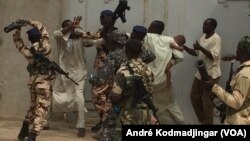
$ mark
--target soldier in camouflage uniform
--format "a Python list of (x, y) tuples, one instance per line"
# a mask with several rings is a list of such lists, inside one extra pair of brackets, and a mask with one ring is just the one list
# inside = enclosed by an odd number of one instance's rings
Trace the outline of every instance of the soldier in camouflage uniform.
[(230, 83), (231, 89), (231, 93), (226, 92), (222, 87), (217, 84), (212, 80), (208, 81), (207, 83), (209, 84), (208, 89), (212, 89), (212, 92), (228, 106), (226, 115), (225, 124), (244, 124), (249, 125), (250, 123), (250, 117), (249, 119), (250, 111), (250, 37), (248, 36), (244, 36), (239, 42), (237, 47), (236, 56), (236, 60), (237, 60), (241, 63), (239, 67), (237, 69)]
[[(147, 30), (144, 26), (136, 25), (135, 27), (134, 25), (131, 35), (130, 39), (131, 38), (136, 39), (142, 42), (143, 45), (143, 41), (145, 37), (147, 34)], [(148, 63), (147, 64), (155, 60), (156, 57), (154, 53), (151, 51), (147, 49), (145, 49), (144, 45), (142, 48), (142, 54), (141, 52), (140, 57), (144, 63)]]
[[(135, 77), (140, 77), (145, 87), (148, 92), (152, 92), (153, 76), (153, 74), (149, 67), (139, 58), (139, 55), (142, 51), (142, 46), (141, 42), (135, 39), (130, 39), (125, 45), (125, 52), (128, 59), (128, 63), (125, 65), (121, 66), (117, 72), (112, 90), (110, 94), (112, 101), (118, 105), (119, 105), (120, 109), (119, 116), (117, 122), (117, 130), (114, 136), (114, 140), (121, 140), (121, 131), (120, 129), (121, 125), (131, 125), (129, 124), (145, 125), (149, 124), (149, 120), (151, 117), (154, 121), (156, 121), (152, 114), (150, 114), (150, 110), (148, 110), (148, 108), (143, 102), (138, 100), (135, 104), (132, 102), (134, 97), (138, 94), (136, 90), (135, 85), (133, 79)], [(132, 73), (130, 69), (132, 69), (134, 73)], [(131, 105), (136, 105), (134, 106)]]
[(116, 124), (116, 120), (117, 116), (116, 113), (112, 107), (113, 107), (112, 103), (109, 96), (109, 93), (112, 88), (113, 84), (113, 78), (121, 64), (125, 64), (127, 60), (124, 50), (124, 45), (127, 39), (126, 33), (125, 32), (121, 32), (117, 30), (114, 30), (110, 36), (111, 39), (109, 49), (109, 53), (105, 59), (103, 67), (99, 68), (97, 75), (91, 78), (90, 81), (93, 86), (93, 87), (100, 88), (104, 88), (102, 92), (102, 93), (95, 92), (94, 94), (97, 94), (94, 103), (98, 103), (101, 106), (103, 106), (102, 110), (105, 112), (103, 112), (102, 125), (102, 129), (100, 139), (100, 141), (108, 141), (112, 140), (112, 134), (114, 133)]
[[(94, 68), (99, 74), (100, 69), (104, 67), (104, 63), (109, 52), (110, 44), (112, 40), (111, 37), (113, 31), (118, 29), (114, 26), (115, 22), (112, 18), (113, 12), (109, 10), (103, 10), (100, 15), (100, 22), (103, 27), (100, 31), (101, 37), (102, 38), (95, 41), (94, 44), (96, 44), (97, 52), (97, 54), (94, 63)], [(92, 132), (96, 132), (100, 130), (102, 123), (106, 117), (107, 113), (111, 106), (112, 105), (110, 100), (106, 97), (107, 93), (110, 91), (110, 87), (107, 85), (92, 85), (91, 91), (92, 93), (92, 97), (93, 103), (96, 109), (100, 115), (100, 122), (95, 125), (95, 126), (91, 128)]]
[[(51, 49), (48, 32), (43, 24), (37, 21), (28, 20), (21, 20), (26, 25), (30, 25), (34, 27), (27, 32), (29, 40), (33, 45), (30, 47), (26, 46), (20, 36), (21, 34), (21, 29), (17, 29), (13, 35), (13, 39), (16, 47), (24, 56), (27, 60), (29, 64), (27, 68), (30, 74), (30, 78), (28, 84), (30, 90), (31, 100), (30, 106), (24, 119), (22, 127), (18, 136), (18, 140), (24, 140), (24, 138), (28, 136), (28, 141), (35, 141), (37, 136), (42, 129), (45, 123), (45, 118), (47, 114), (51, 101), (52, 88), (51, 87), (51, 80), (55, 78), (55, 72), (50, 71), (44, 63), (39, 61), (34, 57), (30, 51), (31, 48), (34, 48), (38, 52), (42, 54), (49, 59), (51, 59)], [(29, 125), (32, 126), (29, 133)]]

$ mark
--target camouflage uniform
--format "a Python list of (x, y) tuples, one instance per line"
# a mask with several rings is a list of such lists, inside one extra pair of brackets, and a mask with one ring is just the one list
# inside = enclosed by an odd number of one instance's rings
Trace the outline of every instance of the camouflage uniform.
[[(250, 60), (243, 62), (238, 68), (230, 83), (232, 93), (229, 93), (225, 91), (222, 87), (217, 84), (216, 84), (212, 87), (212, 91), (225, 103), (228, 105), (227, 110), (226, 118), (225, 120), (225, 124), (246, 124), (246, 125), (250, 124), (250, 117), (249, 119), (250, 111)], [(238, 49), (241, 48), (247, 48), (247, 49), (250, 54), (250, 37), (247, 36), (242, 38), (238, 45)]]
[(109, 52), (105, 59), (103, 63), (103, 66), (98, 69), (97, 74), (95, 77), (98, 80), (94, 82), (92, 81), (93, 88), (92, 89), (92, 93), (94, 97), (93, 101), (98, 110), (102, 113), (102, 120), (103, 124), (101, 134), (100, 141), (110, 141), (115, 130), (116, 120), (117, 116), (115, 112), (112, 107), (113, 107), (111, 100), (109, 96), (109, 92), (111, 91), (113, 84), (113, 77), (115, 76), (116, 72), (120, 66), (122, 64), (126, 63), (127, 58), (126, 57), (124, 50), (124, 45), (126, 38), (125, 39), (126, 34), (123, 32), (119, 32), (118, 30), (114, 30), (111, 35), (112, 41), (109, 41), (115, 43), (119, 43), (115, 45), (111, 43), (109, 47)]
[[(55, 73), (50, 71), (49, 70), (46, 74), (42, 74), (40, 71), (41, 64), (37, 63), (39, 64), (35, 66), (35, 70), (32, 72), (30, 72), (30, 77), (28, 83), (30, 93), (31, 97), (30, 106), (25, 117), (25, 121), (29, 123), (29, 125), (32, 125), (31, 132), (35, 133), (37, 136), (43, 127), (45, 123), (45, 119), (48, 111), (48, 107), (50, 106), (51, 102), (51, 97), (52, 91), (51, 84), (51, 80), (55, 78)], [(30, 25), (34, 27), (38, 28), (41, 34), (41, 41), (39, 44), (38, 42), (33, 44), (32, 47), (34, 47), (36, 51), (43, 53), (43, 55), (50, 59), (51, 59), (51, 49), (48, 32), (47, 31), (43, 24), (37, 21), (30, 21)], [(24, 56), (27, 60), (30, 67), (34, 61), (35, 60), (33, 56), (30, 52), (29, 50), (30, 48), (24, 45), (24, 43), (21, 37), (20, 36), (21, 32), (20, 30), (16, 30), (16, 31), (13, 35), (13, 39), (16, 47)]]
[(122, 95), (122, 98), (118, 104), (120, 108), (120, 113), (117, 122), (117, 129), (116, 133), (114, 137), (114, 140), (120, 140), (121, 130), (120, 131), (121, 125), (145, 125), (150, 124), (149, 121), (150, 116), (149, 111), (146, 105), (142, 102), (138, 102), (135, 107), (132, 107), (131, 105), (133, 97), (137, 92), (135, 88), (134, 89), (133, 78), (135, 76), (141, 76), (147, 91), (152, 92), (153, 80), (153, 74), (149, 67), (140, 59), (133, 59), (128, 62), (128, 64), (133, 70), (134, 74), (132, 75), (127, 66), (127, 65), (123, 66), (118, 70), (116, 75), (115, 80), (111, 94), (114, 95)]

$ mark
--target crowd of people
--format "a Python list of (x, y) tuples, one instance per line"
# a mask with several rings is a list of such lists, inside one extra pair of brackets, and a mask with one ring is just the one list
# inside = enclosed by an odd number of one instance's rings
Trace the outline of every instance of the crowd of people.
[[(181, 125), (186, 124), (181, 108), (178, 103), (175, 94), (171, 81), (171, 69), (184, 60), (183, 50), (201, 60), (205, 63), (205, 69), (210, 77), (208, 81), (202, 79), (201, 75), (198, 71), (194, 77), (193, 83), (191, 88), (190, 97), (193, 108), (199, 122), (203, 125), (213, 124), (214, 112), (214, 107), (213, 98), (215, 96), (227, 105), (227, 115), (224, 124), (249, 124), (250, 98), (250, 36), (245, 36), (238, 43), (236, 55), (227, 60), (235, 59), (239, 61), (241, 65), (237, 69), (230, 84), (231, 88), (231, 93), (224, 90), (218, 83), (222, 74), (220, 65), (222, 42), (220, 36), (215, 32), (217, 25), (217, 21), (213, 18), (206, 19), (203, 24), (203, 34), (198, 41), (195, 41), (192, 48), (185, 46), (186, 40), (185, 35), (178, 35), (174, 37), (167, 36), (162, 34), (165, 28), (164, 22), (158, 20), (152, 21), (148, 28), (141, 25), (136, 25), (132, 28), (131, 33), (126, 33), (115, 26), (116, 21), (111, 10), (103, 10), (100, 14), (100, 23), (103, 27), (96, 33), (88, 32), (84, 32), (80, 26), (81, 16), (76, 17), (72, 20), (64, 20), (60, 29), (54, 31), (54, 36), (58, 50), (58, 64), (62, 70), (69, 73), (69, 77), (77, 83), (72, 82), (67, 76), (55, 73), (57, 70), (52, 68), (44, 58), (52, 60), (50, 38), (45, 26), (40, 21), (26, 20), (21, 20), (23, 26), (28, 25), (34, 27), (27, 32), (29, 41), (31, 42), (31, 46), (26, 46), (21, 37), (21, 27), (16, 29), (13, 35), (13, 40), (16, 47), (19, 51), (28, 61), (28, 70), (30, 78), (28, 82), (31, 97), (29, 110), (26, 115), (18, 137), (19, 140), (24, 140), (27, 136), (29, 141), (35, 141), (41, 130), (49, 128), (53, 111), (68, 112), (77, 111), (78, 117), (76, 128), (78, 129), (77, 137), (85, 137), (85, 132), (86, 110), (84, 95), (88, 71), (87, 70), (86, 59), (84, 52), (84, 47), (96, 47), (96, 56), (93, 65), (96, 74), (88, 80), (92, 86), (91, 91), (93, 104), (99, 114), (100, 120), (91, 130), (99, 135), (98, 141), (106, 141), (121, 140), (121, 125), (160, 125), (176, 124)], [(153, 107), (146, 100), (151, 100), (157, 110), (156, 115)], [(55, 79), (54, 85), (50, 82)]]

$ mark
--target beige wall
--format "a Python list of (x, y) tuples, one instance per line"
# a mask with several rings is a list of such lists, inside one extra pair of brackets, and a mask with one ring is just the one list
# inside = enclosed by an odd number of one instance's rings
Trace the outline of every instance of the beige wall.
[[(38, 19), (44, 23), (51, 33), (53, 30), (58, 29), (63, 19), (73, 19), (74, 16), (80, 15), (84, 18), (80, 25), (87, 31), (96, 31), (101, 27), (99, 21), (99, 15), (102, 10), (107, 9), (114, 10), (119, 0), (0, 0), (0, 12), (1, 16), (0, 23), (0, 117), (15, 117), (22, 118), (26, 111), (28, 104), (29, 96), (26, 82), (28, 78), (28, 74), (26, 70), (27, 63), (21, 54), (14, 48), (11, 33), (7, 34), (3, 32), (3, 27), (13, 21), (19, 18), (34, 19)], [(173, 36), (179, 34), (185, 34), (187, 41), (187, 45), (191, 47), (195, 40), (199, 38), (202, 33), (202, 24), (205, 19), (209, 17), (217, 18), (218, 23), (217, 32), (221, 35), (223, 43), (222, 55), (231, 54), (235, 53), (235, 46), (242, 35), (249, 35), (250, 31), (249, 24), (250, 26), (250, 9), (248, 1), (230, 1), (227, 8), (215, 0), (128, 0), (131, 10), (126, 12), (127, 23), (122, 24), (119, 18), (116, 24), (119, 28), (127, 32), (131, 32), (132, 27), (137, 24), (148, 26), (152, 20), (163, 20), (167, 26), (164, 33)], [(199, 123), (191, 106), (189, 95), (194, 73), (196, 72), (195, 63), (196, 59), (185, 53), (185, 57), (184, 61), (173, 68), (172, 75), (173, 83), (178, 101), (183, 111), (187, 123), (194, 124)], [(96, 52), (95, 48), (86, 48), (86, 55), (89, 74), (93, 72), (93, 60)], [(219, 83), (224, 86), (228, 76), (229, 63), (221, 62), (223, 75)], [(93, 106), (91, 102), (90, 86), (87, 82), (86, 90), (84, 94), (87, 101), (87, 107)], [(106, 4), (105, 1), (111, 1)], [(88, 111), (95, 111), (93, 109)]]
[[(8, 34), (3, 32), (3, 28), (7, 25), (16, 20), (21, 19), (29, 19), (38, 20), (44, 23), (51, 35), (52, 31), (56, 29), (60, 26), (62, 21), (65, 17), (65, 12), (67, 12), (67, 2), (69, 1), (63, 0), (4, 0), (0, 0), (0, 11), (1, 15), (0, 26), (0, 86), (0, 117), (22, 118), (27, 110), (29, 102), (29, 95), (28, 88), (26, 84), (28, 78), (28, 74), (26, 70), (27, 62), (24, 58), (18, 51), (15, 47), (12, 40), (12, 32), (8, 33)], [(27, 40), (25, 31), (30, 27), (26, 26), (22, 30), (26, 45), (30, 44)], [(54, 40), (51, 36), (51, 41), (54, 46)]]

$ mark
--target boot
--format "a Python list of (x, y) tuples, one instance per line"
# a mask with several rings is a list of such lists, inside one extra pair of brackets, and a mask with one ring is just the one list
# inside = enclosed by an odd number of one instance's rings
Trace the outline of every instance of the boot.
[(100, 122), (95, 125), (95, 126), (91, 128), (91, 131), (94, 133), (98, 132), (101, 128), (102, 124), (102, 121), (100, 121)]
[(28, 141), (36, 141), (36, 136), (38, 136), (34, 133), (32, 132), (29, 132), (28, 137)]
[(85, 135), (85, 128), (80, 128), (79, 127), (77, 136), (80, 137), (84, 137)]
[(18, 139), (21, 141), (22, 141), (26, 138), (24, 137), (28, 137), (29, 127), (29, 123), (27, 121), (23, 121), (22, 127), (18, 135)]

